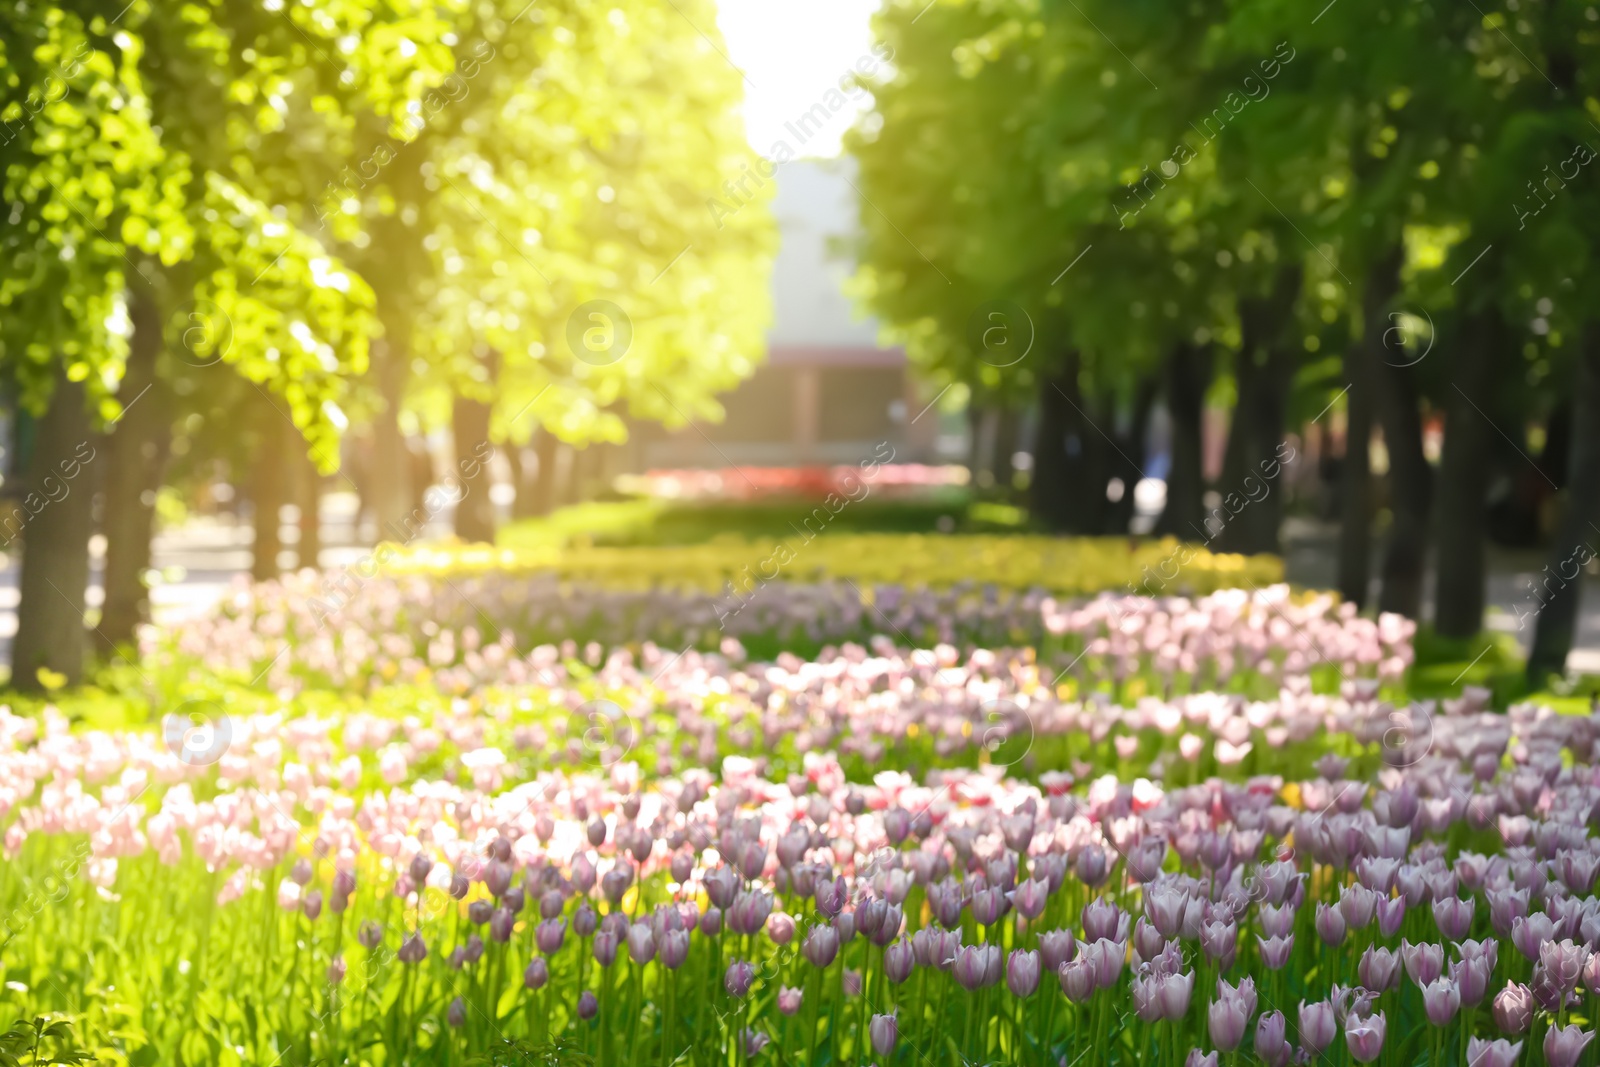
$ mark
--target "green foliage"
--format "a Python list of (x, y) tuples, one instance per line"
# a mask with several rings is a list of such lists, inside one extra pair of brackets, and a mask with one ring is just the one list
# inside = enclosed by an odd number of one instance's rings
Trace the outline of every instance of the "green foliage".
[[(75, 1065), (94, 1062), (90, 1052), (72, 1047), (72, 1027), (64, 1019), (52, 1021), (46, 1017), (34, 1017), (31, 1022), (20, 1018), (6, 1031), (0, 1034), (0, 1067), (41, 1067), (45, 1065)], [(49, 1050), (51, 1045), (55, 1047), (53, 1054)]]

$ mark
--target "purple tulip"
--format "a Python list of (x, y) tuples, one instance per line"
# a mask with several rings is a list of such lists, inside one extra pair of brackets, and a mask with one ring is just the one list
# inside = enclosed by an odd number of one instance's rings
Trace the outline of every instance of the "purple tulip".
[(1382, 992), (1396, 986), (1400, 964), (1400, 957), (1392, 950), (1377, 946), (1369, 946), (1364, 952), (1358, 964), (1357, 973), (1359, 982), (1364, 988), (1376, 992)]
[(654, 933), (648, 923), (641, 921), (633, 924), (627, 932), (626, 937), (629, 956), (635, 965), (643, 966), (655, 958), (656, 951)]
[(790, 987), (780, 987), (777, 999), (777, 1005), (780, 1012), (786, 1016), (794, 1016), (799, 1012), (802, 1005), (803, 997), (802, 989)]
[(1292, 1050), (1286, 1039), (1286, 1022), (1281, 1012), (1274, 1010), (1262, 1014), (1258, 1021), (1254, 1042), (1254, 1047), (1258, 1056), (1270, 1067), (1286, 1067), (1292, 1055)]
[(535, 930), (535, 942), (540, 951), (546, 955), (552, 955), (562, 948), (564, 941), (566, 926), (565, 919), (545, 919), (539, 923)]
[(742, 998), (747, 995), (755, 975), (755, 969), (749, 962), (734, 960), (727, 968), (724, 979), (724, 986), (729, 995), (736, 998)]
[(542, 957), (535, 957), (526, 968), (524, 974), (524, 983), (526, 988), (534, 990), (542, 989), (549, 979), (549, 969), (546, 960)]
[(1459, 989), (1450, 979), (1440, 977), (1422, 988), (1425, 1013), (1433, 1025), (1442, 1027), (1448, 1024), (1456, 1015), (1460, 1008), (1462, 999)]
[(1249, 1022), (1255, 1011), (1257, 998), (1253, 980), (1245, 976), (1236, 987), (1222, 979), (1218, 979), (1217, 996), (1208, 1009), (1208, 1026), (1212, 1042), (1219, 1051), (1232, 1052), (1238, 1048), (1243, 1039)]
[(690, 943), (690, 935), (686, 929), (663, 930), (658, 947), (658, 957), (663, 966), (671, 970), (677, 970), (686, 960)]
[(396, 955), (401, 963), (418, 963), (427, 957), (427, 948), (418, 931), (404, 939)]
[(1526, 1032), (1531, 1024), (1534, 1007), (1534, 1002), (1531, 992), (1527, 986), (1512, 981), (1492, 1001), (1492, 1015), (1497, 1025), (1503, 1033), (1515, 1035)]
[(1472, 1037), (1468, 1039), (1467, 1056), (1467, 1067), (1515, 1067), (1519, 1060), (1523, 1042), (1512, 1043), (1502, 1039), (1489, 1040)]
[(1383, 1012), (1376, 1012), (1364, 1019), (1353, 1014), (1346, 1018), (1345, 1031), (1347, 1046), (1353, 1059), (1360, 1063), (1372, 1063), (1381, 1054), (1386, 1034), (1386, 1020)]
[(1038, 952), (1016, 950), (1011, 953), (1006, 965), (1006, 983), (1011, 992), (1020, 999), (1030, 997), (1037, 989), (1040, 978), (1040, 960)]
[(1325, 1001), (1319, 1001), (1309, 1004), (1302, 1000), (1299, 1005), (1299, 1029), (1301, 1042), (1304, 1047), (1319, 1055), (1332, 1044), (1337, 1035), (1337, 1021), (1332, 1005)]
[(1052, 930), (1040, 933), (1038, 939), (1039, 950), (1043, 967), (1053, 973), (1059, 970), (1060, 965), (1071, 960), (1077, 955), (1076, 938), (1071, 930)]
[(1458, 940), (1466, 936), (1471, 927), (1475, 904), (1474, 898), (1461, 899), (1453, 896), (1436, 899), (1431, 905), (1436, 925), (1443, 937), (1448, 940)]
[(839, 948), (839, 936), (831, 925), (813, 927), (803, 942), (801, 950), (806, 959), (818, 968), (825, 968), (831, 964), (836, 956)]
[(884, 949), (883, 960), (885, 975), (892, 984), (900, 984), (906, 981), (912, 973), (915, 965), (915, 953), (911, 942), (904, 940), (898, 940)]
[(1126, 917), (1116, 905), (1103, 898), (1097, 898), (1084, 907), (1081, 918), (1086, 941), (1111, 940), (1123, 940), (1126, 935)]
[(1346, 923), (1342, 912), (1325, 904), (1319, 903), (1316, 908), (1315, 927), (1319, 937), (1327, 946), (1339, 946), (1346, 938)]
[(1048, 883), (1041, 880), (1030, 879), (1019, 883), (1009, 895), (1010, 903), (1022, 917), (1031, 921), (1043, 913), (1045, 907), (1048, 903), (1049, 889)]
[(1547, 1067), (1575, 1067), (1585, 1048), (1595, 1035), (1593, 1031), (1584, 1031), (1575, 1024), (1561, 1029), (1552, 1025), (1545, 1035), (1543, 1047)]
[(1493, 964), (1491, 960), (1481, 957), (1470, 957), (1449, 965), (1450, 978), (1459, 991), (1462, 1004), (1468, 1007), (1474, 1007), (1481, 1003), (1487, 994), (1492, 974)]
[(373, 919), (363, 920), (358, 929), (357, 938), (359, 943), (365, 948), (369, 950), (375, 949), (382, 941), (382, 928)]
[(466, 1023), (466, 1007), (462, 997), (458, 996), (451, 1001), (447, 1011), (447, 1023), (453, 1028), (460, 1028)]
[(1529, 960), (1538, 960), (1541, 945), (1555, 939), (1555, 926), (1553, 920), (1546, 913), (1536, 912), (1526, 916), (1518, 916), (1512, 920), (1510, 936), (1514, 947)]
[(1215, 1051), (1202, 1053), (1200, 1049), (1196, 1048), (1190, 1051), (1185, 1062), (1185, 1067), (1218, 1067), (1219, 1061), (1219, 1054)]
[(1443, 972), (1444, 953), (1441, 945), (1425, 943), (1419, 944), (1412, 944), (1402, 938), (1401, 955), (1406, 973), (1417, 986), (1425, 987), (1437, 979)]
[(1380, 897), (1375, 908), (1380, 935), (1386, 938), (1394, 937), (1400, 930), (1406, 911), (1405, 897), (1397, 896), (1392, 898)]
[(516, 919), (515, 913), (508, 908), (498, 907), (492, 912), (489, 925), (492, 939), (499, 943), (505, 943), (509, 941), (514, 930)]
[(601, 967), (609, 968), (614, 962), (621, 940), (617, 934), (610, 930), (602, 930), (594, 936), (592, 947), (594, 957)]
[(1565, 994), (1576, 989), (1582, 977), (1584, 967), (1590, 954), (1586, 946), (1575, 944), (1570, 938), (1559, 941), (1549, 941), (1542, 944), (1539, 950), (1539, 960), (1544, 970), (1554, 981), (1556, 986)]
[(958, 984), (969, 991), (974, 991), (991, 983), (990, 974), (1000, 971), (1001, 949), (994, 944), (961, 946), (956, 952), (952, 972)]
[(1097, 977), (1095, 964), (1085, 956), (1060, 964), (1057, 973), (1063, 992), (1069, 1000), (1075, 1003), (1086, 1003), (1097, 989)]
[(577, 1013), (579, 1018), (585, 1021), (591, 1020), (598, 1014), (599, 1006), (597, 996), (591, 991), (585, 989), (579, 997), (577, 1005)]
[(332, 958), (327, 969), (327, 979), (330, 984), (336, 986), (342, 984), (347, 972), (347, 965), (341, 954)]
[(1279, 970), (1286, 964), (1292, 951), (1294, 938), (1292, 934), (1285, 937), (1274, 937), (1264, 941), (1258, 935), (1257, 940), (1263, 965), (1270, 970)]
[(582, 938), (586, 938), (593, 935), (598, 925), (598, 914), (586, 903), (580, 905), (573, 915), (572, 926), (575, 935)]
[(898, 1031), (896, 1014), (891, 1012), (887, 1014), (874, 1014), (869, 1023), (869, 1033), (872, 1046), (879, 1056), (888, 1057), (892, 1055), (897, 1041)]

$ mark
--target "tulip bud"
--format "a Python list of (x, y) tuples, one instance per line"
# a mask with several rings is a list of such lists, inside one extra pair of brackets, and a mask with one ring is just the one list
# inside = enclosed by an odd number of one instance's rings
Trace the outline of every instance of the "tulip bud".
[(869, 1034), (872, 1045), (878, 1055), (886, 1058), (892, 1055), (897, 1041), (898, 1031), (896, 1014), (892, 1012), (888, 1014), (876, 1014), (872, 1016), (869, 1025)]

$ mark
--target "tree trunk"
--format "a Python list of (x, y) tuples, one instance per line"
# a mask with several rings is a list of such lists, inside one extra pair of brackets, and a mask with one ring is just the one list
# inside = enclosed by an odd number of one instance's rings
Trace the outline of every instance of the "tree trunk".
[(64, 373), (58, 375), (49, 408), (37, 425), (22, 507), (26, 515), (16, 635), (12, 661), (12, 685), (20, 690), (37, 692), (44, 688), (37, 674), (43, 668), (65, 676), (68, 685), (82, 682), (87, 644), (84, 617), (89, 568), (88, 541), (92, 532), (97, 450), (105, 447), (92, 425), (82, 382), (69, 382)]
[(295, 489), (295, 499), (299, 512), (298, 526), (299, 538), (297, 546), (297, 567), (319, 569), (322, 545), (320, 518), (320, 502), (322, 494), (322, 477), (309, 453), (303, 452), (297, 465), (297, 475)]
[(1042, 386), (1039, 393), (1039, 420), (1033, 452), (1033, 475), (1030, 487), (1030, 505), (1034, 516), (1049, 532), (1064, 532), (1070, 527), (1073, 515), (1072, 484), (1067, 448), (1067, 437), (1070, 424), (1076, 415), (1067, 399), (1068, 394), (1077, 392), (1077, 355), (1072, 353), (1067, 359), (1065, 368), (1055, 376), (1041, 376)]
[(1399, 613), (1413, 619), (1420, 618), (1427, 550), (1433, 474), (1423, 451), (1420, 399), (1415, 366), (1402, 366), (1380, 359), (1375, 367), (1377, 407), (1389, 460), (1390, 507), (1393, 520), (1383, 564), (1379, 611)]
[(1200, 346), (1185, 342), (1176, 346), (1168, 362), (1166, 381), (1166, 401), (1171, 424), (1171, 468), (1168, 475), (1166, 503), (1154, 531), (1159, 535), (1171, 535), (1187, 540), (1204, 537), (1203, 424), (1203, 405), (1210, 378), (1210, 363), (1207, 352)]
[(125, 408), (106, 438), (106, 472), (102, 501), (102, 528), (107, 544), (103, 578), (104, 598), (97, 638), (98, 652), (105, 657), (118, 654), (118, 649), (134, 644), (138, 625), (150, 622), (149, 594), (143, 575), (150, 566), (156, 504), (172, 445), (170, 398), (166, 385), (158, 380), (157, 363), (164, 339), (159, 308), (147, 295), (135, 293), (129, 310), (133, 328), (128, 361), (119, 394)]
[(1536, 627), (1526, 669), (1528, 682), (1535, 687), (1546, 685), (1550, 676), (1564, 674), (1567, 655), (1573, 644), (1580, 602), (1583, 564), (1595, 556), (1600, 537), (1595, 525), (1600, 518), (1600, 327), (1591, 325), (1582, 339), (1576, 358), (1573, 393), (1573, 413), (1565, 503), (1547, 563), (1532, 594), (1539, 605)]
[(998, 408), (992, 465), (996, 487), (1006, 494), (1014, 493), (1015, 469), (1014, 458), (1017, 451), (1021, 414), (1014, 406), (1008, 404)]
[(1158, 383), (1152, 379), (1141, 383), (1135, 395), (1130, 424), (1126, 433), (1116, 435), (1117, 448), (1109, 452), (1108, 459), (1113, 472), (1111, 476), (1123, 480), (1123, 491), (1115, 503), (1108, 500), (1106, 533), (1118, 536), (1128, 535), (1135, 509), (1134, 492), (1147, 464), (1147, 443), (1149, 424), (1158, 389)]
[(1387, 307), (1398, 286), (1398, 259), (1391, 258), (1373, 266), (1363, 290), (1361, 336), (1345, 349), (1344, 366), (1346, 386), (1347, 424), (1345, 451), (1340, 470), (1340, 537), (1338, 549), (1337, 587), (1343, 599), (1360, 607), (1366, 604), (1370, 579), (1372, 483), (1370, 465), (1370, 441), (1374, 415), (1374, 367), (1384, 349), (1383, 337), (1388, 328)]
[(1467, 318), (1453, 373), (1453, 386), (1446, 394), (1446, 421), (1441, 461), (1436, 522), (1436, 587), (1434, 621), (1436, 631), (1446, 637), (1467, 638), (1476, 635), (1483, 626), (1485, 603), (1486, 557), (1485, 547), (1486, 483), (1484, 473), (1488, 460), (1491, 428), (1485, 416), (1497, 407), (1489, 393), (1491, 369), (1505, 340), (1501, 316), (1491, 309)]
[(279, 557), (283, 547), (281, 536), (281, 507), (288, 502), (289, 491), (288, 476), (294, 460), (291, 449), (299, 447), (298, 434), (293, 426), (269, 399), (258, 405), (258, 450), (251, 469), (250, 494), (253, 506), (253, 544), (252, 577), (259, 582), (279, 577), (280, 571)]
[(1283, 440), (1287, 397), (1297, 361), (1285, 337), (1301, 286), (1302, 271), (1296, 266), (1279, 269), (1270, 295), (1240, 301), (1241, 348), (1236, 361), (1238, 392), (1224, 463), (1222, 486), (1225, 522), (1218, 544), (1226, 551), (1250, 554), (1278, 551), (1282, 508), (1279, 456)]
[(489, 404), (471, 397), (457, 396), (454, 401), (452, 422), (456, 465), (454, 474), (458, 489), (458, 499), (454, 515), (454, 532), (462, 541), (493, 544), (495, 529), (494, 513), (489, 493), (492, 483), (487, 463), (494, 450), (489, 442), (491, 409)]
[(367, 481), (378, 540), (409, 541), (416, 518), (412, 513), (412, 488), (410, 484), (410, 455), (399, 421), (408, 373), (407, 348), (397, 330), (373, 343), (372, 370), (380, 402), (372, 417), (373, 444)]
[(557, 461), (561, 440), (547, 429), (541, 427), (537, 432), (535, 450), (537, 468), (533, 490), (533, 506), (535, 515), (547, 515), (553, 510), (557, 496)]

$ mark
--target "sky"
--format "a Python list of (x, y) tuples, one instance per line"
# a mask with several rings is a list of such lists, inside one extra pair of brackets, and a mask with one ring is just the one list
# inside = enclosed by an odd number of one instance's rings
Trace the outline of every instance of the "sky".
[(754, 150), (771, 157), (778, 142), (789, 145), (795, 157), (833, 158), (841, 152), (840, 138), (871, 98), (860, 92), (818, 127), (797, 128), (797, 121), (819, 103), (859, 61), (874, 63), (869, 22), (879, 0), (719, 0), (718, 20), (731, 59), (746, 75), (746, 132)]

